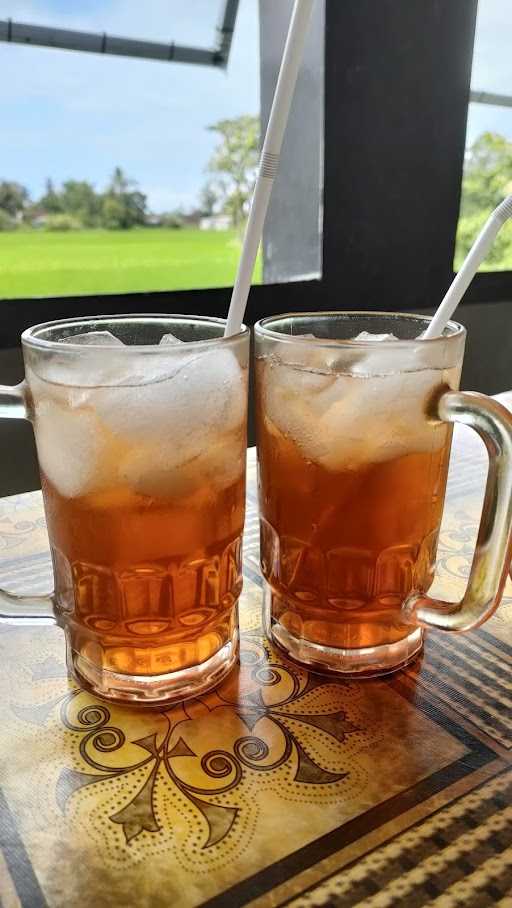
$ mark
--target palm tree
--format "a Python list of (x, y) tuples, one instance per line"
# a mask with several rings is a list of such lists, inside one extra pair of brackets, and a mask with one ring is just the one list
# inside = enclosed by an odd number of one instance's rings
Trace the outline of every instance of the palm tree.
[(127, 177), (122, 168), (116, 165), (112, 175), (109, 186), (109, 192), (114, 195), (120, 196), (126, 193), (135, 186), (135, 182)]

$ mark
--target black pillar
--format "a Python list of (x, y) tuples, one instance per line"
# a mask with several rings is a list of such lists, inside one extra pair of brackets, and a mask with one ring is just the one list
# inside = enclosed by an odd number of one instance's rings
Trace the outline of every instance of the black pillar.
[(438, 303), (452, 278), (452, 265), (459, 206), (477, 0), (326, 0), (325, 109), (325, 208), (323, 256), (324, 276), (331, 306), (349, 308), (413, 309)]

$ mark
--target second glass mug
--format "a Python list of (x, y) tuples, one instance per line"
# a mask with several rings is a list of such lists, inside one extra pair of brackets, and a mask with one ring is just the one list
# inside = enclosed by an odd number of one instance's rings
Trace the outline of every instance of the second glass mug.
[[(262, 320), (255, 325), (259, 490), (261, 533), (261, 564), (264, 581), (264, 618), (267, 635), (292, 658), (315, 669), (365, 677), (391, 672), (407, 664), (421, 651), (425, 627), (461, 633), (479, 625), (490, 617), (500, 602), (511, 554), (512, 498), (512, 418), (500, 404), (482, 395), (458, 391), (466, 331), (451, 321), (440, 338), (417, 341), (430, 320), (425, 317), (388, 313), (327, 312), (283, 315)], [(459, 604), (429, 598), (427, 592), (433, 581), (450, 454), (452, 427), (456, 421), (473, 427), (484, 440), (489, 456), (487, 484), (475, 553), (465, 595)], [(385, 337), (370, 342), (362, 332)]]
[(143, 315), (71, 319), (34, 326), (21, 335), (26, 380), (15, 388), (0, 387), (0, 416), (31, 419), (35, 434), (55, 581), (55, 594), (45, 598), (18, 597), (0, 590), (0, 621), (57, 623), (65, 630), (68, 668), (80, 685), (107, 699), (153, 705), (193, 696), (214, 686), (230, 671), (238, 656), (238, 601), (242, 586), (241, 549), (245, 502), (246, 422), (249, 332), (245, 327), (231, 338), (223, 338), (225, 321), (213, 318)]

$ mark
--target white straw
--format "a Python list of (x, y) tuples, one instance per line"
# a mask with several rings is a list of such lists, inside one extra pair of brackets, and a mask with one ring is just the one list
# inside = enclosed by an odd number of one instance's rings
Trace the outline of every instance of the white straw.
[(244, 316), (255, 262), (274, 180), (277, 170), (283, 138), (304, 47), (309, 20), (314, 0), (295, 0), (267, 129), (262, 151), (259, 169), (246, 228), (238, 270), (230, 304), (225, 332), (225, 337), (239, 332)]
[(481, 263), (485, 258), (502, 226), (512, 215), (512, 195), (509, 195), (494, 211), (489, 217), (469, 252), (464, 262), (433, 317), (422, 337), (426, 339), (442, 335), (447, 323), (455, 311)]

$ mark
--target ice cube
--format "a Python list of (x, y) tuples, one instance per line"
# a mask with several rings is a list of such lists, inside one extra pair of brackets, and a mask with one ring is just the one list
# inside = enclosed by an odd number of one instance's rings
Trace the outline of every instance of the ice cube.
[(172, 377), (184, 364), (192, 359), (193, 355), (189, 353), (174, 356), (171, 352), (139, 352), (120, 343), (122, 350), (90, 346), (86, 356), (70, 349), (65, 355), (54, 354), (46, 361), (36, 362), (37, 374), (33, 366), (28, 365), (26, 372), (28, 382), (33, 391), (34, 397), (49, 396), (60, 399), (70, 407), (81, 407), (88, 404), (89, 398), (98, 389), (108, 389), (113, 391), (119, 386), (127, 388), (138, 385), (163, 381)]
[[(287, 336), (287, 342), (281, 346), (278, 357), (274, 354), (267, 358), (278, 362), (282, 362), (292, 367), (304, 367), (316, 372), (323, 372), (328, 371), (329, 366), (326, 348), (321, 345), (321, 339), (317, 338), (312, 334), (300, 334)], [(318, 341), (318, 343), (304, 343), (301, 341)]]
[[(79, 376), (83, 387), (74, 387), (42, 381), (28, 369), (29, 381), (35, 403), (35, 425), (41, 468), (64, 496), (70, 497), (111, 487), (120, 481), (129, 483), (134, 490), (150, 495), (167, 486), (170, 495), (172, 484), (193, 485), (199, 476), (203, 485), (207, 474), (206, 464), (199, 464), (199, 473), (185, 466), (215, 448), (220, 433), (241, 432), (244, 425), (246, 405), (246, 376), (231, 350), (210, 350), (186, 354), (180, 344), (179, 351), (127, 359), (124, 367), (117, 353), (111, 353), (101, 379), (112, 383), (120, 373), (125, 385), (93, 387), (93, 376)], [(76, 359), (75, 366), (68, 369), (76, 377)], [(226, 464), (225, 475), (233, 471)], [(176, 473), (186, 467), (181, 477)]]
[(427, 370), (449, 368), (452, 364), (448, 359), (453, 355), (451, 351), (442, 345), (435, 347), (430, 344), (410, 342), (406, 345), (402, 345), (397, 349), (394, 344), (388, 342), (400, 340), (392, 334), (371, 334), (367, 332), (362, 332), (354, 338), (353, 342), (362, 341), (369, 346), (365, 348), (357, 347), (356, 343), (353, 348), (359, 352), (351, 367), (353, 373), (369, 376), (415, 372), (422, 370)]
[(306, 458), (331, 470), (352, 469), (393, 458), (409, 452), (430, 450), (442, 445), (445, 434), (445, 427), (434, 427), (427, 420), (425, 413), (426, 401), (441, 381), (439, 370), (425, 370), (413, 373), (394, 373), (370, 377), (358, 373), (326, 376), (316, 375), (289, 367), (275, 366), (276, 374), (268, 362), (263, 374), (263, 397), (265, 413), (279, 430), (293, 440)]
[(245, 469), (246, 453), (246, 444), (245, 433), (235, 432), (237, 433), (225, 434), (217, 437), (212, 445), (203, 453), (200, 466), (209, 480), (213, 488), (221, 490), (228, 487), (241, 478)]
[[(133, 356), (121, 341), (111, 336), (98, 342), (85, 340), (89, 337), (105, 337), (109, 332), (99, 332), (79, 336), (84, 339), (79, 341), (77, 346), (88, 347), (83, 353), (74, 347), (76, 338), (59, 341), (60, 349), (51, 352), (49, 356), (27, 364), (26, 372), (27, 380), (35, 396), (48, 394), (66, 400), (70, 406), (82, 406), (86, 396), (78, 392), (85, 389), (118, 384), (130, 380), (133, 373)], [(72, 340), (73, 346), (66, 347), (66, 340)], [(72, 393), (72, 389), (76, 389), (76, 393)]]
[(394, 340), (399, 340), (392, 334), (372, 334), (366, 331), (362, 331), (355, 337), (351, 340), (355, 341), (374, 342), (378, 342)]
[(334, 374), (311, 371), (303, 366), (283, 364), (268, 359), (263, 368), (262, 386), (264, 411), (273, 423), (286, 435), (292, 438), (310, 459), (317, 459), (324, 450), (323, 439), (318, 435), (317, 426), (319, 417), (324, 413), (336, 398), (330, 398), (336, 386), (336, 378)]
[(90, 403), (96, 410), (100, 418), (112, 433), (134, 442), (158, 440), (180, 447), (186, 446), (187, 458), (193, 457), (209, 444), (207, 434), (218, 432), (219, 428), (227, 432), (239, 427), (243, 423), (246, 403), (246, 392), (244, 376), (236, 358), (230, 350), (209, 350), (183, 357), (180, 352), (171, 363), (168, 357), (157, 357), (160, 361), (150, 373), (153, 361), (147, 363), (145, 374), (135, 374), (130, 386), (95, 390), (90, 397)]
[[(317, 373), (331, 373), (350, 372), (352, 364), (363, 358), (364, 354), (363, 350), (345, 340), (333, 338), (319, 338), (312, 334), (290, 336), (286, 345), (279, 351), (279, 360), (291, 366), (305, 367)], [(317, 343), (307, 344), (300, 343), (301, 339), (317, 341)], [(297, 339), (298, 343), (292, 343)]]
[(344, 391), (349, 385), (348, 392), (339, 394), (338, 398), (318, 421), (316, 431), (323, 440), (326, 451), (317, 458), (319, 463), (331, 470), (354, 469), (374, 463), (378, 463), (411, 453), (432, 450), (442, 445), (446, 430), (443, 426), (434, 426), (428, 422), (425, 412), (426, 402), (440, 382), (440, 373), (436, 370), (425, 370), (420, 372), (389, 375), (371, 378), (357, 377), (344, 379)]
[(99, 422), (94, 413), (89, 410), (73, 411), (52, 400), (41, 400), (36, 408), (35, 425), (35, 435), (39, 462), (43, 472), (62, 495), (66, 497), (74, 497), (95, 490), (106, 488), (116, 482), (116, 459), (109, 456), (108, 445)]
[(144, 445), (140, 444), (133, 446), (121, 460), (119, 466), (119, 475), (121, 482), (129, 485), (132, 490), (139, 494), (154, 497), (180, 497), (190, 494), (194, 489), (194, 474), (190, 475), (191, 462), (187, 460), (187, 452), (179, 445), (164, 445), (155, 443)]
[(356, 341), (373, 342), (377, 342), (393, 340), (399, 340), (392, 334), (373, 334), (366, 331), (362, 331), (353, 338), (349, 339), (339, 338), (320, 338), (311, 333), (305, 334), (291, 335), (291, 338), (308, 339), (316, 340), (333, 343), (345, 343), (349, 340)]
[(356, 347), (357, 355), (350, 365), (350, 372), (368, 376), (384, 374), (397, 371), (397, 355), (393, 345), (388, 346), (386, 342), (399, 340), (392, 334), (373, 334), (364, 330), (351, 340), (356, 343), (361, 341), (368, 345), (367, 349)]
[(205, 485), (209, 490), (222, 490), (235, 482), (242, 475), (245, 461), (245, 447), (241, 433), (231, 433), (212, 436), (206, 449), (189, 458), (190, 450), (186, 445), (160, 444), (133, 447), (120, 463), (119, 474), (122, 481), (127, 483), (137, 493), (149, 496), (179, 498), (191, 495)]
[(181, 344), (186, 343), (171, 333), (167, 333), (163, 335), (159, 342), (159, 345), (164, 345), (162, 346), (171, 345)]
[(72, 344), (77, 345), (110, 347), (115, 346), (124, 346), (122, 341), (109, 332), (110, 331), (95, 331), (65, 336), (67, 337), (60, 338), (58, 342), (64, 344)]

